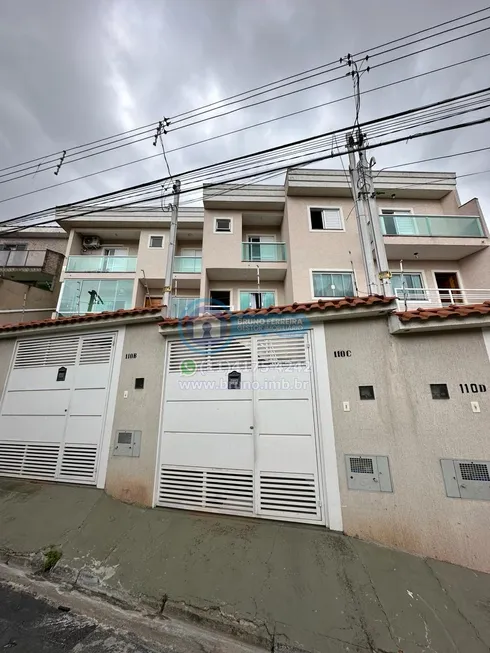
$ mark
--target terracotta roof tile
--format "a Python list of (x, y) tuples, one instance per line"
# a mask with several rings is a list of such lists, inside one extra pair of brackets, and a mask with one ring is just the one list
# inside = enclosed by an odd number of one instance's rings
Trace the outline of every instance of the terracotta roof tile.
[(11, 331), (19, 331), (42, 327), (47, 327), (65, 324), (72, 324), (90, 322), (96, 322), (119, 317), (125, 317), (134, 315), (153, 314), (160, 313), (162, 306), (153, 307), (128, 309), (120, 309), (116, 311), (109, 311), (98, 313), (75, 315), (67, 317), (63, 317), (11, 324), (6, 324), (0, 325), (0, 332)]
[(362, 297), (348, 297), (331, 300), (318, 300), (313, 302), (295, 303), (286, 305), (276, 306), (260, 309), (253, 309), (249, 308), (242, 310), (230, 312), (213, 313), (197, 317), (167, 318), (160, 322), (160, 326), (173, 326), (180, 323), (185, 324), (192, 321), (209, 319), (210, 314), (213, 318), (228, 320), (232, 317), (255, 315), (271, 315), (297, 313), (301, 313), (313, 311), (327, 311), (351, 308), (370, 306), (377, 304), (389, 304), (394, 301), (394, 297), (386, 297), (377, 295)]
[(424, 308), (419, 308), (415, 310), (401, 311), (394, 313), (399, 317), (402, 322), (407, 322), (413, 320), (445, 319), (450, 318), (463, 318), (473, 316), (490, 314), (490, 300), (479, 304), (452, 304), (444, 307)]

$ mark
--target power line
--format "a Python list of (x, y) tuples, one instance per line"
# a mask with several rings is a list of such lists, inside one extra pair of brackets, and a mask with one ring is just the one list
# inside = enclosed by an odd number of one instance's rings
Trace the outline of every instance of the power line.
[[(109, 137), (91, 142), (81, 146), (76, 146), (72, 148), (67, 148), (67, 152), (79, 150), (73, 154), (68, 154), (68, 157), (75, 157), (86, 152), (104, 147), (102, 151), (94, 153), (85, 157), (72, 158), (67, 160), (66, 163), (71, 163), (100, 154), (145, 140), (146, 140), (146, 137), (126, 142), (121, 142), (133, 137), (134, 136), (140, 136), (154, 131), (154, 123), (150, 123), (150, 124)], [(396, 39), (371, 49), (378, 49), (390, 44), (399, 42), (413, 37), (414, 36), (431, 31), (445, 25), (460, 21), (471, 16), (473, 16), (489, 10), (490, 6), (486, 8), (482, 9), (439, 24), (400, 38)], [(378, 53), (372, 53), (372, 57), (381, 55), (398, 49), (403, 48), (418, 42), (439, 36), (446, 33), (488, 20), (489, 17), (485, 17), (465, 24), (453, 27), (435, 34), (429, 35), (409, 43), (402, 44)], [(42, 161), (46, 156), (45, 154), (43, 157), (39, 157), (23, 163), (24, 164), (18, 164), (1, 169), (0, 172), (7, 170), (12, 170), (12, 172), (0, 176), (8, 176), (16, 174), (23, 171), (21, 170), (13, 170), (14, 168), (18, 168), (22, 165), (34, 162), (41, 161), (44, 168), (37, 171), (42, 172), (51, 169), (51, 164), (55, 163), (59, 157), (58, 157), (52, 161)], [(485, 29), (458, 37), (449, 41), (434, 45), (416, 52), (404, 55), (392, 61), (398, 61), (409, 56), (441, 46), (485, 31), (490, 28), (485, 28)], [(210, 117), (206, 119), (213, 119), (240, 110), (263, 103), (265, 101), (271, 101), (285, 96), (291, 93), (284, 94), (256, 103), (237, 108), (229, 112)], [(243, 92), (237, 95), (218, 102), (221, 103), (221, 108), (230, 104), (236, 104), (237, 101), (223, 105), (222, 103), (233, 98), (245, 95), (249, 96), (239, 101), (244, 101), (261, 94), (250, 95), (250, 93), (257, 89), (251, 89), (251, 90)], [(259, 89), (276, 84), (275, 87), (261, 93), (272, 92), (283, 86), (277, 86), (277, 84), (284, 80), (279, 80), (279, 82), (275, 82), (256, 88)], [(284, 78), (285, 80), (303, 75), (302, 80), (298, 80), (289, 83), (297, 83), (300, 81), (305, 81), (310, 78), (304, 76), (308, 71)], [(319, 84), (315, 84), (301, 89), (296, 89), (294, 93), (313, 88)], [(103, 145), (89, 148), (85, 150), (80, 150), (87, 145), (93, 145), (97, 143), (103, 143)], [(342, 79), (343, 76), (321, 82), (321, 84), (328, 83)], [(195, 109), (182, 114), (178, 114), (177, 117), (196, 112), (199, 109)], [(181, 129), (185, 126), (191, 126), (198, 122), (202, 122), (205, 120), (201, 120), (196, 122), (176, 128), (177, 129)], [(378, 67), (393, 62), (388, 60), (377, 65)], [(218, 103), (211, 103), (210, 105), (206, 105), (200, 109), (203, 109), (214, 105)], [(28, 175), (21, 175), (8, 180), (8, 181), (23, 177)], [(325, 72), (332, 72), (342, 67), (338, 66), (333, 69)], [(124, 136), (126, 137), (118, 140), (110, 140), (118, 137), (119, 136)], [(41, 163), (30, 167), (29, 170), (35, 167), (39, 168)], [(113, 145), (116, 143), (120, 143), (122, 143), (113, 147), (106, 147), (109, 145)], [(153, 127), (145, 131), (141, 131), (148, 127)], [(325, 67), (333, 64), (334, 62), (331, 64), (324, 64)], [(314, 68), (309, 70), (316, 70), (321, 67)], [(54, 156), (60, 153), (56, 153), (48, 156)], [(201, 113), (195, 115), (201, 115), (205, 111), (201, 111)], [(130, 136), (125, 136), (125, 134), (133, 134)], [(366, 50), (362, 52), (367, 52), (370, 50)], [(195, 116), (190, 117), (194, 118)]]
[[(370, 146), (369, 149), (374, 149), (388, 145), (396, 144), (401, 142), (464, 128), (485, 123), (490, 122), (490, 117), (482, 119), (419, 133), (390, 140)], [(290, 160), (286, 165), (282, 165), (266, 171), (246, 173), (234, 178), (226, 180), (226, 184), (249, 178), (254, 178), (262, 174), (277, 172), (292, 167)], [(143, 200), (140, 199), (126, 204), (109, 206), (102, 209), (105, 211), (110, 211), (118, 209), (123, 209), (134, 204), (141, 204), (158, 199), (157, 195)], [(307, 165), (330, 159), (337, 158), (338, 154), (331, 153), (330, 155), (323, 155), (303, 161), (301, 165)], [(95, 206), (92, 211), (84, 211), (61, 218), (57, 218), (58, 222), (71, 218), (80, 217), (102, 211)], [(12, 233), (27, 227), (31, 227), (35, 225), (31, 222), (3, 233)], [(185, 194), (193, 192), (200, 187), (195, 187), (182, 190), (181, 193)], [(220, 185), (224, 182), (219, 181), (206, 184), (208, 188), (213, 186)], [(52, 215), (47, 221), (37, 224), (42, 224), (53, 221)], [(366, 150), (369, 146), (361, 146), (359, 150)], [(250, 170), (254, 167), (250, 165)]]
[[(314, 142), (326, 137), (345, 132), (349, 127), (335, 130), (319, 135), (299, 140), (295, 142), (273, 147), (262, 151), (233, 158), (220, 163), (201, 167), (178, 175), (179, 179), (201, 171), (216, 168), (217, 165), (223, 166), (254, 157), (258, 157), (270, 153), (308, 143)], [(489, 87), (479, 90), (419, 107), (412, 108), (407, 110), (379, 118), (374, 119), (363, 123), (361, 128), (365, 129), (370, 126), (385, 122), (390, 119), (396, 118), (409, 115), (431, 108), (444, 105), (480, 94), (487, 93), (490, 89)], [(162, 178), (149, 182), (145, 182), (128, 188), (123, 191), (118, 191), (106, 193), (90, 198), (90, 201), (95, 201), (107, 198), (120, 197), (122, 192), (128, 192), (145, 188), (150, 188), (163, 182), (168, 181), (168, 178)], [(53, 212), (53, 207), (42, 211), (32, 213), (9, 220), (3, 222), (5, 223), (13, 220), (37, 217), (47, 212)], [(76, 202), (65, 206), (74, 206), (82, 204), (84, 202)]]
[[(246, 126), (207, 138), (180, 146), (167, 151), (168, 154), (209, 142), (231, 135), (271, 123), (280, 120), (298, 115), (340, 102), (350, 99), (352, 99), (353, 95), (349, 95), (309, 107)], [(82, 180), (131, 165), (153, 159), (163, 155), (164, 152), (141, 158), (74, 178), (22, 193), (0, 200), (0, 204), (6, 202), (21, 198)], [(371, 93), (380, 90), (439, 72), (451, 69), (460, 65), (473, 62), (490, 56), (490, 52), (427, 71), (385, 84), (363, 91), (363, 94)]]

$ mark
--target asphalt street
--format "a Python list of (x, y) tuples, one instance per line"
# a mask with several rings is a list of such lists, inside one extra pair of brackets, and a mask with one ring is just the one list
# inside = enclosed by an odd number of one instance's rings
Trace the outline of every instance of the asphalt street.
[(93, 621), (74, 614), (64, 606), (51, 605), (43, 600), (5, 584), (0, 584), (0, 651), (15, 653), (88, 653), (153, 653), (158, 649), (150, 648), (132, 636), (99, 625)]

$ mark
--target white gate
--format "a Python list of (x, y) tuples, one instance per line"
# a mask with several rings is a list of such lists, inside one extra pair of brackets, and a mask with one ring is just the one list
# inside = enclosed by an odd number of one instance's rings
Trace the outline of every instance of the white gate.
[(18, 340), (0, 412), (0, 475), (95, 484), (98, 466), (98, 459), (107, 403), (115, 338), (113, 332), (87, 335)]
[(245, 514), (298, 521), (322, 522), (325, 518), (320, 499), (312, 380), (313, 376), (308, 331), (295, 334), (256, 335), (229, 340), (224, 348), (222, 341), (210, 339), (196, 354), (182, 341), (170, 341), (165, 386), (156, 504), (163, 506)]

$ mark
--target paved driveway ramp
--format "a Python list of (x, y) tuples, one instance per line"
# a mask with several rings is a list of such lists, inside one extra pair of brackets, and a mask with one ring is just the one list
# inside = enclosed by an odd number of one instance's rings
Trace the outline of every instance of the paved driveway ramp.
[(47, 575), (107, 596), (121, 604), (171, 616), (191, 618), (266, 646), (272, 651), (415, 653), (490, 652), (490, 576), (434, 560), (421, 558), (329, 532), (325, 528), (162, 509), (146, 509), (119, 503), (97, 489), (45, 484), (3, 479), (0, 483), (0, 547), (3, 561), (31, 563), (43, 569), (43, 552), (57, 550), (63, 555)]

